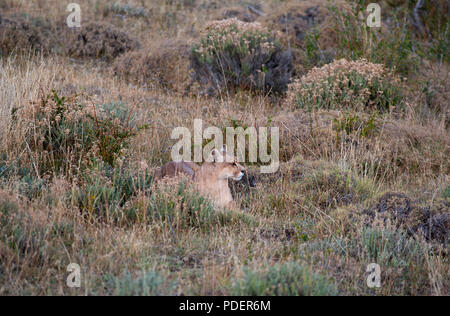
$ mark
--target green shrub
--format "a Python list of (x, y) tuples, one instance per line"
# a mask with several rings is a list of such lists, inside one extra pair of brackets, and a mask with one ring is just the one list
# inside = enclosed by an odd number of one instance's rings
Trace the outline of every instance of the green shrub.
[(0, 222), (1, 226), (3, 226), (7, 225), (8, 221), (10, 215), (17, 212), (18, 210), (18, 206), (16, 203), (9, 201), (5, 199), (1, 199), (3, 200), (0, 200)]
[(138, 131), (146, 127), (146, 125), (136, 127), (134, 122), (130, 121), (131, 117), (130, 111), (123, 103), (112, 103), (100, 106), (103, 112), (100, 117), (98, 116), (94, 117), (94, 127), (93, 134), (97, 144), (98, 153), (102, 161), (107, 163), (111, 166), (114, 167), (116, 160), (123, 156), (123, 151), (128, 148), (130, 139), (136, 135)]
[(101, 165), (96, 168), (91, 169), (83, 175), (82, 182), (78, 190), (75, 191), (72, 196), (79, 208), (91, 218), (103, 218), (115, 223), (124, 221), (133, 220), (133, 209), (127, 209), (124, 205), (131, 199), (140, 193), (149, 189), (152, 182), (152, 178), (151, 174), (145, 171), (134, 171), (129, 168), (112, 168), (108, 165)]
[[(367, 16), (366, 9), (370, 1), (362, 0), (351, 0), (350, 8), (332, 4), (328, 6), (332, 14), (332, 25), (336, 35), (337, 58), (357, 59), (364, 58), (375, 63), (381, 63), (401, 74), (405, 77), (413, 71), (417, 72), (417, 66), (423, 57), (439, 61), (449, 61), (449, 51), (450, 36), (448, 28), (448, 14), (449, 4), (444, 0), (423, 1), (417, 19), (413, 11), (418, 1), (409, 1), (397, 2), (394, 8), (382, 8), (382, 28), (377, 28), (366, 26), (365, 19), (358, 18)], [(318, 62), (316, 65), (320, 65), (321, 60), (317, 58), (312, 58)], [(317, 57), (318, 47), (312, 55)], [(319, 36), (327, 36), (327, 34), (319, 34)]]
[(366, 262), (375, 262), (383, 266), (390, 266), (403, 268), (407, 268), (413, 263), (418, 266), (425, 265), (425, 255), (423, 247), (420, 243), (411, 238), (408, 237), (406, 233), (400, 230), (396, 232), (387, 229), (369, 228), (363, 228), (358, 241), (362, 249), (360, 255), (362, 260)]
[(343, 172), (337, 169), (332, 169), (328, 170), (324, 169), (320, 169), (307, 175), (302, 182), (302, 189), (307, 193), (306, 196), (308, 200), (324, 208), (335, 207), (342, 205), (347, 205), (359, 199), (356, 189), (357, 185), (357, 181), (350, 172)]
[(105, 106), (89, 106), (79, 103), (76, 96), (68, 97), (61, 97), (54, 91), (49, 95), (42, 97), (40, 101), (33, 104), (31, 108), (23, 109), (22, 117), (25, 121), (27, 129), (23, 147), (30, 153), (30, 161), (33, 168), (41, 177), (50, 174), (61, 174), (71, 177), (80, 173), (93, 164), (97, 159), (113, 166), (117, 159), (121, 158), (129, 144), (129, 141), (141, 128), (130, 126), (129, 119), (125, 119)]
[(282, 296), (321, 296), (336, 295), (335, 286), (322, 275), (314, 273), (310, 269), (295, 262), (290, 262), (282, 264), (278, 264), (269, 268), (266, 272), (249, 270), (248, 268), (244, 269), (244, 278), (236, 281), (234, 286), (231, 291), (231, 295), (242, 296), (271, 296), (275, 295)]
[(341, 140), (341, 135), (344, 134), (344, 137), (350, 136), (358, 138), (371, 136), (378, 132), (378, 128), (376, 120), (376, 116), (373, 114), (368, 118), (361, 118), (358, 114), (350, 112), (341, 113), (340, 118), (333, 118), (333, 128), (336, 132), (336, 148)]
[(46, 239), (50, 229), (41, 224), (34, 223), (29, 210), (23, 210), (23, 205), (20, 209), (18, 203), (0, 194), (0, 244), (2, 248), (5, 247), (9, 251), (0, 251), (0, 272), (2, 269), (2, 263), (8, 261), (3, 256), (9, 253), (17, 254), (12, 258), (8, 258), (8, 260), (15, 260), (20, 267), (20, 261), (26, 258), (33, 261), (37, 267), (44, 263), (49, 251)]
[(290, 52), (283, 52), (279, 43), (273, 39), (268, 30), (256, 22), (248, 23), (233, 18), (214, 22), (206, 29), (199, 43), (193, 46), (191, 52), (191, 65), (194, 71), (194, 79), (202, 85), (207, 85), (211, 89), (219, 92), (224, 88), (231, 91), (241, 88), (255, 90), (262, 90), (270, 92), (279, 92), (284, 90), (289, 82), (293, 67), (291, 62), (292, 58)]
[(442, 62), (450, 63), (450, 54), (448, 53), (450, 50), (450, 33), (449, 26), (448, 22), (446, 22), (446, 26), (444, 30), (441, 35), (431, 40), (432, 45), (431, 43), (428, 53), (432, 59)]
[(16, 181), (17, 192), (22, 196), (27, 198), (31, 200), (41, 195), (43, 189), (46, 187), (47, 181), (43, 179), (40, 179), (33, 174), (33, 170), (29, 167), (28, 167), (19, 160), (16, 160), (12, 162), (6, 162), (6, 154), (4, 157), (0, 157), (0, 188), (8, 184), (12, 180)]
[(305, 51), (304, 53), (305, 57), (304, 61), (305, 65), (309, 69), (315, 66), (321, 66), (325, 64), (326, 60), (320, 48), (319, 43), (320, 32), (317, 28), (313, 28), (305, 33)]
[(367, 2), (358, 0), (353, 2), (350, 10), (338, 6), (334, 4), (329, 6), (333, 19), (332, 24), (336, 34), (337, 58), (345, 58), (354, 60), (364, 58), (374, 63), (379, 63), (383, 64), (389, 68), (395, 70), (403, 75), (407, 75), (411, 71), (414, 64), (412, 60), (413, 45), (413, 41), (411, 32), (405, 24), (406, 20), (398, 21), (396, 15), (390, 17), (394, 20), (389, 32), (382, 32), (381, 28), (370, 27), (366, 24), (364, 19), (360, 19), (359, 16), (366, 16)]
[(299, 80), (296, 80), (288, 86), (287, 101), (288, 103), (307, 110), (318, 109), (351, 109), (363, 111), (374, 110), (381, 112), (389, 111), (391, 108), (402, 107), (404, 103), (403, 97), (401, 91), (399, 79), (394, 76), (381, 65), (368, 62), (366, 60), (350, 61), (343, 59), (335, 61), (320, 68), (314, 68)]
[(448, 200), (450, 199), (450, 185), (447, 185), (443, 191), (442, 193), (442, 197)]
[(364, 119), (359, 116), (355, 113), (343, 113), (341, 117), (333, 119), (333, 129), (336, 131), (337, 135), (336, 137), (338, 138), (339, 133), (343, 132), (347, 135), (356, 134), (361, 137), (366, 137), (372, 135), (377, 129), (376, 120), (375, 115), (371, 115), (368, 119)]
[(194, 227), (206, 232), (211, 231), (215, 226), (240, 225), (243, 223), (246, 225), (255, 225), (254, 219), (250, 216), (232, 211), (222, 211), (216, 210), (211, 201), (187, 189), (186, 185), (182, 181), (176, 189), (170, 188), (159, 188), (153, 191), (148, 202), (146, 200), (146, 207), (144, 215), (136, 213), (136, 216), (144, 217), (146, 221), (183, 229)]
[(34, 177), (31, 172), (30, 174), (23, 176), (18, 182), (17, 189), (18, 187), (18, 193), (27, 198), (30, 200), (39, 197), (45, 188), (47, 183), (45, 180)]
[(106, 278), (107, 288), (112, 292), (111, 294), (119, 296), (163, 296), (172, 294), (176, 286), (177, 282), (169, 282), (166, 278), (156, 271), (151, 270), (149, 271), (144, 271), (138, 276), (134, 278), (128, 271), (125, 271), (122, 276), (118, 277), (113, 276), (109, 276)]
[(116, 1), (105, 9), (106, 13), (112, 12), (114, 14), (122, 16), (130, 16), (140, 18), (144, 18), (148, 17), (148, 13), (145, 7), (133, 6), (135, 5), (129, 4), (122, 4), (121, 1)]
[(426, 58), (442, 62), (450, 62), (450, 56), (448, 52), (450, 49), (449, 17), (450, 3), (445, 0), (430, 0), (428, 1), (422, 1), (421, 6), (418, 10), (417, 21), (413, 11), (419, 2), (415, 1), (406, 1), (403, 3), (403, 7), (400, 11), (404, 16), (408, 27), (416, 36), (415, 49), (424, 54)]

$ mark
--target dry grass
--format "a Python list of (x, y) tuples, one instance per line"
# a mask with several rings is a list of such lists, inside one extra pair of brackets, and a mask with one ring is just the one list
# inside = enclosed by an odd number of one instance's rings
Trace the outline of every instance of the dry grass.
[[(448, 107), (445, 96), (449, 89), (445, 62), (437, 75), (434, 63), (426, 64), (417, 80), (405, 82), (404, 95), (407, 105), (402, 111), (388, 111), (374, 116), (360, 109), (345, 110), (337, 103), (333, 109), (299, 109), (283, 95), (276, 97), (242, 91), (213, 98), (184, 93), (189, 74), (185, 58), (179, 52), (190, 39), (197, 39), (207, 22), (229, 9), (242, 8), (240, 2), (219, 3), (213, 8), (209, 1), (184, 2), (182, 6), (154, 1), (126, 1), (127, 6), (113, 8), (108, 1), (78, 1), (91, 9), (84, 12), (86, 20), (113, 24), (139, 41), (143, 48), (117, 56), (114, 64), (94, 59), (73, 60), (63, 53), (51, 54), (19, 53), (0, 59), (0, 295), (141, 295), (318, 294), (331, 295), (448, 295), (450, 268), (448, 261), (449, 161)], [(280, 126), (281, 166), (276, 174), (260, 175), (257, 166), (247, 166), (256, 181), (255, 187), (241, 189), (236, 195), (241, 212), (215, 210), (207, 200), (198, 196), (182, 183), (153, 185), (151, 178), (153, 169), (170, 160), (171, 130), (179, 125), (192, 129), (194, 117), (203, 119), (205, 126), (230, 126), (237, 122), (243, 126)], [(105, 106), (113, 111), (129, 109), (132, 126), (147, 125), (133, 138), (114, 168), (97, 160), (74, 178), (59, 172), (42, 178), (36, 170), (43, 166), (32, 148), (23, 143), (31, 125), (25, 119), (33, 104), (53, 89), (68, 98), (78, 93), (78, 102), (87, 106)], [(57, 0), (39, 1), (42, 12), (34, 1), (8, 0), (4, 13), (28, 13), (59, 22), (66, 14), (64, 5)], [(380, 263), (382, 272), (382, 286), (378, 290), (366, 287), (366, 266), (373, 262)], [(81, 265), (82, 283), (79, 289), (66, 287), (67, 265), (72, 262)], [(277, 4), (265, 0), (258, 9), (267, 14)]]

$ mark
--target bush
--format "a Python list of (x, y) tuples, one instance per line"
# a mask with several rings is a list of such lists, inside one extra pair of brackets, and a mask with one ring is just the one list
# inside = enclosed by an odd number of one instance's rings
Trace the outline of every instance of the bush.
[(46, 188), (47, 183), (45, 180), (37, 178), (31, 174), (33, 173), (31, 171), (30, 173), (24, 176), (20, 179), (18, 181), (17, 185), (18, 193), (23, 196), (31, 200), (40, 196), (45, 188)]
[(280, 92), (284, 90), (289, 82), (292, 72), (291, 53), (287, 51), (283, 52), (281, 46), (271, 35), (268, 30), (257, 23), (246, 23), (233, 18), (211, 23), (204, 33), (199, 43), (192, 47), (191, 56), (191, 65), (194, 71), (193, 78), (204, 86), (209, 86), (209, 90), (219, 92), (224, 88), (231, 91), (238, 89), (262, 90), (268, 92)]
[(105, 219), (113, 223), (118, 223), (132, 221), (133, 223), (136, 219), (134, 216), (133, 208), (124, 208), (125, 204), (140, 193), (144, 192), (150, 188), (152, 181), (152, 176), (145, 171), (134, 171), (129, 168), (112, 168), (107, 165), (103, 165), (92, 169), (83, 176), (82, 183), (79, 189), (74, 192), (72, 196), (81, 210), (91, 219)]
[(43, 96), (40, 101), (32, 103), (31, 107), (20, 110), (18, 114), (24, 121), (26, 128), (26, 134), (23, 145), (30, 153), (30, 161), (35, 172), (40, 176), (51, 174), (62, 174), (71, 177), (90, 166), (96, 160), (100, 160), (113, 166), (118, 158), (122, 157), (129, 143), (130, 138), (134, 136), (140, 128), (129, 125), (129, 118), (118, 117), (105, 106), (84, 105), (78, 102), (76, 96), (68, 97), (61, 97), (54, 91), (49, 95)]
[(117, 1), (105, 8), (105, 14), (112, 13), (121, 16), (121, 17), (128, 16), (139, 18), (147, 18), (149, 14), (147, 9), (145, 7), (137, 6), (130, 4), (123, 4), (119, 1)]
[(186, 88), (189, 81), (189, 47), (187, 43), (181, 40), (167, 40), (136, 51), (131, 51), (123, 55), (116, 59), (113, 65), (113, 73), (124, 78), (130, 82), (145, 85), (183, 92)]
[(80, 28), (69, 28), (65, 25), (59, 24), (45, 18), (14, 15), (3, 17), (0, 14), (0, 56), (6, 56), (15, 51), (19, 53), (38, 52), (46, 54), (52, 53), (65, 54), (71, 57), (78, 58), (96, 58), (110, 61), (122, 54), (139, 47), (139, 43), (124, 32), (111, 25), (103, 23), (89, 23)]
[(448, 229), (450, 222), (449, 209), (450, 211), (450, 203), (444, 200), (437, 200), (422, 207), (415, 201), (404, 194), (400, 193), (389, 192), (382, 195), (374, 205), (362, 212), (366, 215), (366, 223), (373, 225), (381, 222), (383, 226), (388, 225), (394, 225), (398, 228), (401, 228), (410, 236), (417, 234), (423, 236), (427, 241), (439, 243), (446, 245), (449, 239), (449, 233)]
[(22, 196), (27, 198), (30, 200), (39, 197), (44, 189), (46, 188), (47, 183), (44, 179), (40, 179), (33, 174), (33, 169), (26, 167), (21, 167), (21, 161), (9, 162), (3, 160), (0, 154), (0, 188), (8, 187), (8, 185), (13, 178), (17, 183), (17, 193)]
[(375, 115), (371, 115), (370, 117), (366, 119), (361, 117), (355, 113), (342, 113), (341, 117), (333, 119), (333, 128), (336, 132), (338, 137), (340, 132), (345, 132), (346, 135), (351, 135), (356, 133), (358, 137), (366, 137), (375, 134), (378, 128)]
[(16, 203), (9, 200), (2, 196), (1, 195), (0, 206), (0, 223), (2, 227), (6, 225), (8, 223), (9, 217), (10, 216), (18, 211), (18, 206)]
[(314, 27), (321, 25), (327, 21), (329, 14), (324, 1), (316, 0), (311, 0), (306, 2), (290, 2), (280, 5), (277, 9), (272, 11), (265, 17), (264, 16), (265, 23), (283, 33), (284, 37), (289, 36), (290, 45), (301, 47), (303, 46), (307, 31)]
[(170, 282), (166, 280), (166, 278), (156, 271), (151, 270), (149, 271), (144, 271), (138, 276), (133, 279), (132, 275), (126, 270), (121, 277), (117, 277), (111, 276), (107, 277), (107, 288), (112, 291), (111, 295), (124, 296), (157, 296), (170, 295), (176, 286), (176, 282)]
[(129, 37), (125, 32), (121, 31), (112, 25), (101, 23), (91, 23), (81, 28), (69, 30), (66, 41), (67, 41), (66, 51), (69, 56), (79, 58), (101, 58), (107, 61), (110, 61), (122, 54), (139, 47), (139, 43), (134, 39)]
[(0, 56), (7, 56), (14, 51), (27, 53), (35, 51), (35, 52), (48, 53), (52, 51), (56, 45), (55, 34), (55, 30), (49, 21), (37, 18), (28, 18), (24, 16), (16, 15), (5, 17), (0, 15)]
[(399, 79), (394, 76), (383, 67), (383, 65), (370, 63), (365, 60), (351, 61), (341, 59), (320, 68), (314, 68), (306, 75), (290, 84), (288, 89), (287, 102), (301, 108), (310, 110), (314, 109), (346, 109), (346, 108), (364, 111), (369, 109), (385, 112), (393, 108), (402, 106), (404, 103), (400, 88), (400, 84)]
[(354, 203), (367, 195), (367, 192), (358, 192), (358, 185), (360, 180), (355, 178), (350, 172), (345, 172), (332, 168), (328, 169), (324, 168), (319, 168), (317, 171), (313, 171), (307, 175), (305, 177), (302, 182), (302, 189), (307, 193), (306, 198), (310, 201), (318, 205), (323, 209), (331, 208)]
[(254, 271), (247, 268), (244, 271), (244, 276), (242, 280), (237, 280), (231, 291), (231, 295), (240, 296), (300, 296), (313, 296), (336, 295), (334, 285), (321, 275), (313, 272), (309, 269), (295, 262), (282, 263), (271, 267), (265, 272)]
[[(354, 226), (343, 239), (335, 236), (306, 243), (301, 252), (301, 258), (307, 260), (314, 256), (322, 258), (316, 265), (324, 264), (337, 274), (336, 279), (358, 276), (350, 287), (339, 282), (338, 293), (369, 295), (383, 295), (387, 293), (396, 293), (400, 295), (427, 295), (431, 292), (427, 285), (429, 284), (429, 263), (427, 257), (432, 253), (428, 245), (410, 238), (404, 231), (386, 228), (363, 227), (359, 228)], [(378, 263), (381, 268), (381, 281), (382, 287), (378, 289), (368, 289), (366, 282), (367, 276), (365, 269), (369, 263)], [(343, 263), (334, 268), (328, 264), (336, 255), (342, 258)]]
[(363, 228), (358, 239), (361, 247), (361, 251), (360, 255), (363, 262), (375, 262), (385, 267), (390, 266), (394, 267), (407, 268), (412, 262), (417, 265), (425, 265), (425, 251), (420, 243), (408, 237), (404, 232), (400, 231), (395, 232), (387, 229), (369, 228)]
[[(41, 266), (45, 260), (44, 258), (48, 255), (48, 245), (45, 240), (49, 233), (49, 228), (40, 223), (35, 223), (34, 218), (38, 212), (33, 212), (25, 205), (19, 204), (18, 200), (0, 190), (0, 245), (3, 249), (0, 252), (0, 271), (6, 267), (8, 263), (14, 262), (18, 266), (22, 266), (25, 260), (30, 260), (37, 266)], [(2, 277), (2, 273), (0, 273), (0, 280)]]

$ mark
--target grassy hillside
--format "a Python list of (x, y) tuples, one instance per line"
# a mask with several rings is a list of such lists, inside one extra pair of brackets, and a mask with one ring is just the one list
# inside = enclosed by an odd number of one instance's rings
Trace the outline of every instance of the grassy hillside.
[[(381, 28), (368, 28), (365, 23), (367, 1), (269, 0), (236, 1), (78, 0), (81, 8), (81, 28), (69, 29), (65, 22), (68, 15), (64, 2), (53, 0), (0, 0), (0, 295), (448, 295), (450, 270), (448, 259), (450, 215), (450, 107), (448, 1), (427, 0), (421, 8), (416, 1), (381, 1)], [(217, 210), (209, 200), (197, 194), (188, 183), (153, 182), (153, 170), (170, 160), (172, 130), (180, 125), (193, 129), (194, 119), (202, 119), (205, 126), (280, 127), (280, 169), (274, 174), (260, 174), (258, 164), (246, 164), (248, 177), (237, 184), (229, 183), (241, 211)], [(381, 266), (381, 288), (368, 288), (366, 267), (372, 262)], [(81, 288), (69, 288), (66, 284), (70, 262), (81, 266)]]

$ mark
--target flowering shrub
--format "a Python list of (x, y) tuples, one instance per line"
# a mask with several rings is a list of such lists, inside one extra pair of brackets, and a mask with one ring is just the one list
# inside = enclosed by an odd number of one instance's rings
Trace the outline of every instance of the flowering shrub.
[(303, 77), (290, 84), (288, 88), (287, 102), (301, 108), (311, 109), (316, 108), (334, 109), (349, 108), (358, 110), (375, 109), (381, 112), (387, 111), (392, 107), (396, 107), (403, 104), (403, 100), (399, 84), (399, 79), (393, 76), (390, 72), (386, 71), (383, 65), (370, 63), (363, 59), (356, 61), (348, 61), (344, 59), (340, 59), (335, 61), (320, 68), (314, 68)]
[(36, 172), (41, 175), (58, 173), (63, 172), (66, 176), (71, 176), (89, 166), (93, 160), (99, 159), (113, 166), (116, 160), (124, 154), (129, 140), (140, 129), (129, 127), (128, 120), (117, 115), (106, 106), (97, 108), (93, 105), (85, 105), (78, 103), (75, 96), (67, 98), (59, 96), (54, 90), (50, 95), (44, 97), (38, 102), (33, 103), (31, 107), (23, 110), (20, 114), (26, 125), (26, 133), (24, 144), (30, 153), (30, 159)]
[(292, 71), (291, 56), (289, 52), (282, 52), (280, 44), (274, 40), (268, 30), (257, 22), (248, 23), (240, 21), (234, 18), (212, 22), (206, 29), (198, 43), (192, 47), (191, 60), (191, 65), (195, 72), (193, 78), (203, 84), (209, 85), (213, 90), (219, 90), (223, 87), (232, 90), (238, 88), (259, 89), (276, 92), (281, 91), (286, 88)]

